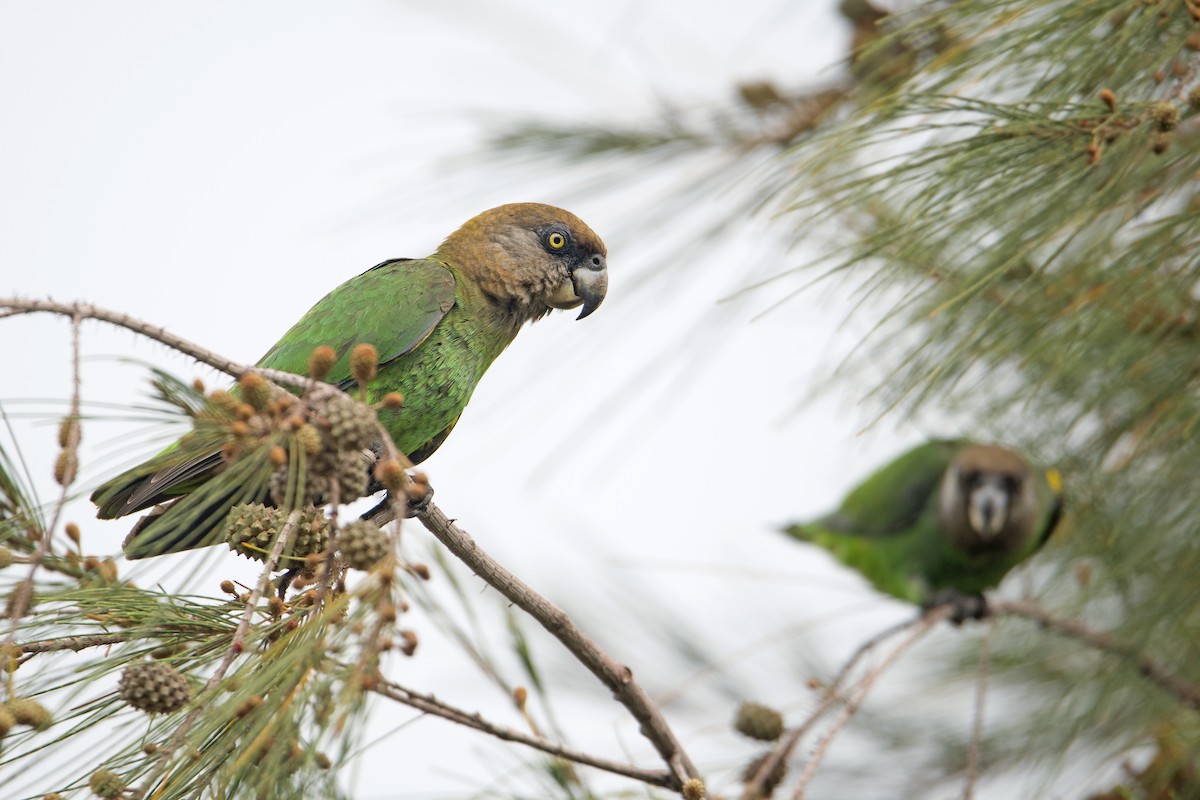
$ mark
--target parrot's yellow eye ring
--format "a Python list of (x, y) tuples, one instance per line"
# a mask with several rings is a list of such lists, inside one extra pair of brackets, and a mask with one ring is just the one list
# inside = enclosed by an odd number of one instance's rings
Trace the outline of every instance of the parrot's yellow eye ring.
[(558, 232), (552, 232), (547, 236), (546, 243), (551, 249), (560, 250), (566, 246), (567, 240), (563, 234)]

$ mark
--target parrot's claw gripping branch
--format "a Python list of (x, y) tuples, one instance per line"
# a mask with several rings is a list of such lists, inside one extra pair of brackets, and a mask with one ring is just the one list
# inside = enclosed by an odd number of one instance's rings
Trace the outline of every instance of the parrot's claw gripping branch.
[(942, 607), (950, 607), (950, 613), (947, 619), (956, 626), (960, 626), (964, 623), (971, 620), (983, 620), (991, 615), (986, 597), (982, 594), (964, 593), (954, 589), (944, 589), (935, 593), (922, 607), (923, 615)]
[(427, 483), (423, 485), (424, 491), (419, 499), (413, 500), (410, 496), (407, 506), (406, 518), (417, 518), (428, 509), (432, 502), (434, 491), (432, 487)]

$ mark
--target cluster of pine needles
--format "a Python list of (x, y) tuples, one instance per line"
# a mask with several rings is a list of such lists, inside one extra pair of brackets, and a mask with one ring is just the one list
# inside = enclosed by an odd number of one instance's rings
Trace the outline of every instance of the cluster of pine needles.
[[(185, 596), (123, 580), (113, 559), (84, 555), (82, 531), (73, 522), (43, 550), (36, 581), (12, 579), (8, 598), (27, 596), (27, 606), (13, 621), (0, 652), (7, 701), (0, 703), (0, 767), (10, 766), (38, 751), (52, 752), (68, 767), (30, 778), (29, 796), (77, 796), (82, 790), (100, 798), (235, 796), (271, 798), (340, 797), (333, 768), (354, 755), (369, 691), (379, 685), (382, 663), (391, 653), (413, 656), (418, 635), (399, 624), (407, 607), (405, 581), (430, 578), (428, 566), (402, 562), (398, 556), (399, 524), (386, 530), (366, 520), (338, 523), (338, 507), (385, 487), (400, 516), (428, 490), (423, 476), (407, 474), (408, 464), (378, 424), (375, 407), (319, 381), (333, 364), (333, 350), (319, 347), (310, 360), (310, 385), (301, 395), (287, 392), (256, 373), (245, 373), (232, 391), (205, 392), (159, 375), (160, 395), (187, 411), (194, 425), (178, 448), (183, 452), (220, 442), (225, 469), (213, 480), (244, 480), (251, 471), (270, 488), (271, 504), (240, 504), (228, 512), (221, 533), (232, 550), (264, 563), (256, 586), (223, 579), (215, 597)], [(7, 456), (2, 467), (6, 502), (0, 522), (0, 576), (33, 563), (48, 530), (38, 511), (24, 502)], [(377, 357), (371, 345), (360, 345), (351, 358), (355, 380), (363, 388), (375, 377)], [(271, 576), (284, 568), (296, 579), (276, 588)], [(403, 397), (388, 394), (380, 407), (400, 408)], [(64, 428), (78, 445), (78, 421), (70, 418)], [(362, 570), (362, 578), (350, 581), (347, 570)], [(67, 710), (52, 719), (45, 706)]]

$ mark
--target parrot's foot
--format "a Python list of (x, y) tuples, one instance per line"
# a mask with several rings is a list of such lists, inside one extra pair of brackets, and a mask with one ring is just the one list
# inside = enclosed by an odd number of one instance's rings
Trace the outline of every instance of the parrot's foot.
[[(362, 514), (360, 518), (382, 527), (396, 519), (395, 509), (392, 502), (392, 496), (390, 491), (377, 505), (370, 510)], [(420, 483), (424, 493), (414, 502), (409, 496), (406, 508), (405, 518), (413, 518), (418, 516), (426, 510), (431, 502), (434, 494), (433, 489), (426, 483)]]
[(968, 620), (980, 620), (986, 618), (989, 614), (987, 601), (983, 594), (966, 594), (954, 589), (943, 589), (933, 594), (923, 605), (923, 613), (927, 613), (941, 607), (949, 607), (951, 611), (949, 621), (958, 627)]

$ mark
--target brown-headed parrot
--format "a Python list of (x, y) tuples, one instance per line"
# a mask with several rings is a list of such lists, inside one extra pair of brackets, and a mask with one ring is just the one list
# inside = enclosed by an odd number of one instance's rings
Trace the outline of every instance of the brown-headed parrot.
[(814, 522), (793, 524), (784, 530), (793, 537), (822, 546), (846, 565), (860, 572), (880, 592), (927, 607), (949, 602), (966, 608), (955, 615), (982, 616), (986, 611), (982, 592), (998, 583), (1015, 566), (1036, 552), (1047, 540), (1062, 516), (1063, 500), (1061, 479), (1056, 470), (1039, 470), (1011, 449), (961, 440), (933, 440), (909, 450), (868, 477), (849, 493), (838, 510)]
[[(313, 349), (328, 344), (339, 358), (323, 379), (349, 391), (357, 385), (351, 375), (350, 354), (356, 343), (372, 343), (379, 353), (378, 375), (366, 388), (365, 402), (376, 403), (389, 393), (400, 392), (405, 400), (398, 410), (379, 409), (379, 420), (401, 450), (416, 464), (433, 454), (451, 432), (485, 371), (526, 324), (559, 309), (581, 308), (579, 320), (595, 312), (605, 297), (608, 282), (605, 244), (582, 220), (561, 208), (535, 203), (516, 203), (490, 209), (467, 221), (425, 259), (390, 259), (345, 282), (321, 299), (260, 360), (257, 366), (303, 374)], [(239, 502), (264, 502), (264, 497), (246, 497), (234, 487), (185, 506), (188, 496), (222, 469), (221, 453), (211, 451), (182, 461), (175, 446), (100, 486), (92, 496), (101, 518), (116, 518), (161, 504), (169, 504), (142, 520), (124, 546), (127, 556), (137, 558), (215, 544), (228, 509)]]

